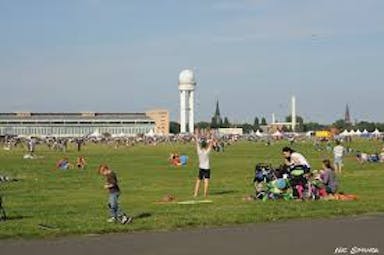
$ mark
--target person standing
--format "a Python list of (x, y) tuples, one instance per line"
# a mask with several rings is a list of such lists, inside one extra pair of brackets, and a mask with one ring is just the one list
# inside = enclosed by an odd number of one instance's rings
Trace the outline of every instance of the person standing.
[(199, 173), (196, 182), (194, 192), (194, 197), (197, 197), (199, 192), (201, 180), (202, 181), (204, 182), (204, 197), (208, 197), (208, 190), (211, 170), (210, 169), (210, 163), (209, 156), (212, 149), (213, 144), (213, 140), (212, 138), (209, 142), (204, 138), (200, 138), (198, 132), (195, 136), (197, 151), (199, 162)]
[(334, 159), (334, 166), (336, 174), (340, 174), (342, 173), (343, 159), (345, 149), (344, 148), (341, 144), (339, 140), (336, 140), (336, 145), (333, 149)]
[(30, 155), (31, 156), (33, 157), (34, 156), (36, 143), (34, 139), (32, 137), (28, 142), (28, 151)]
[(110, 212), (111, 218), (110, 218), (106, 221), (111, 222), (115, 222), (119, 221), (123, 224), (129, 223), (132, 221), (132, 217), (128, 217), (120, 210), (119, 206), (118, 201), (120, 194), (120, 189), (118, 185), (118, 182), (116, 174), (106, 165), (100, 165), (99, 168), (99, 174), (103, 175), (106, 179), (106, 183), (103, 187), (109, 191), (109, 194), (108, 205)]

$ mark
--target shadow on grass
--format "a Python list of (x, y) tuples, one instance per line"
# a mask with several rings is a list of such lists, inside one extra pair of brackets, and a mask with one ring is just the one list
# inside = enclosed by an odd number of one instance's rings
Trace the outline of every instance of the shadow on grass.
[(60, 230), (59, 227), (58, 227), (54, 225), (43, 224), (39, 224), (36, 226), (40, 229), (45, 230)]
[(139, 219), (148, 218), (152, 216), (152, 213), (144, 212), (145, 213), (141, 213), (132, 217), (135, 219)]
[(217, 191), (209, 193), (212, 195), (223, 195), (236, 193), (236, 191), (232, 190), (224, 190), (222, 191)]
[(6, 221), (11, 221), (22, 220), (28, 218), (33, 218), (30, 216), (23, 216), (17, 215), (19, 216), (7, 216), (5, 220)]

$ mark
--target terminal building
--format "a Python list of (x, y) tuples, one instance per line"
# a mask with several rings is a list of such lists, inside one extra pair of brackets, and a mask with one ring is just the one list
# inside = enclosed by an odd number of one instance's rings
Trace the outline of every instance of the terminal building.
[[(35, 113), (29, 112), (7, 113), (0, 113), (0, 135), (35, 136), (73, 137), (82, 137), (94, 134), (103, 134), (107, 133), (113, 136), (132, 136), (140, 134), (157, 133), (158, 130), (163, 130), (166, 135), (169, 131), (164, 129), (170, 128), (163, 123), (169, 122), (169, 115), (167, 111), (163, 110), (156, 114), (156, 110), (149, 112), (152, 114), (142, 113), (97, 113), (93, 112), (71, 113)], [(163, 116), (156, 120), (150, 117), (151, 114), (157, 116)]]

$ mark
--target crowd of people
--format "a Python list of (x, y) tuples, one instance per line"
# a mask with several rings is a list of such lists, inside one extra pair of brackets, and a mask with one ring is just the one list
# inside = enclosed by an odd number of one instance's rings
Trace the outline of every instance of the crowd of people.
[[(322, 160), (322, 168), (318, 170), (312, 169), (311, 165), (305, 156), (291, 148), (301, 139), (290, 139), (288, 143), (292, 146), (282, 148), (282, 165), (276, 168), (269, 165), (260, 163), (256, 165), (254, 181), (255, 194), (247, 198), (251, 200), (284, 199), (296, 199), (300, 200), (311, 199), (326, 199), (338, 197), (339, 183), (338, 178), (343, 172), (343, 159), (349, 151), (342, 144), (339, 140), (335, 140), (335, 147), (326, 149), (333, 153), (333, 162), (329, 159)], [(203, 197), (208, 198), (211, 175), (210, 153), (215, 152), (224, 152), (225, 147), (241, 140), (249, 140), (249, 136), (220, 136), (212, 130), (201, 130), (197, 129), (193, 135), (179, 135), (164, 137), (151, 137), (141, 136), (112, 139), (108, 138), (97, 139), (91, 138), (77, 138), (71, 139), (57, 138), (37, 139), (39, 138), (26, 139), (13, 137), (2, 141), (7, 150), (20, 146), (26, 146), (28, 154), (32, 157), (36, 155), (36, 146), (46, 145), (51, 150), (66, 152), (70, 143), (74, 144), (79, 153), (87, 143), (113, 144), (116, 149), (122, 146), (133, 146), (140, 144), (155, 146), (161, 143), (180, 143), (184, 144), (195, 143), (198, 162), (198, 167), (196, 175), (196, 180), (193, 190), (193, 198), (199, 197), (201, 184), (203, 184)], [(110, 169), (108, 165), (104, 164), (99, 167), (98, 173), (106, 178), (105, 189), (109, 191), (108, 206), (110, 213), (109, 222), (120, 222), (124, 224), (132, 221), (132, 217), (127, 216), (119, 207), (118, 202), (120, 191), (116, 173)], [(85, 157), (81, 155), (71, 162), (66, 156), (56, 162), (55, 169), (60, 170), (67, 170), (75, 168), (85, 169), (87, 164)], [(370, 162), (384, 162), (384, 147), (380, 154), (370, 154), (358, 152), (356, 157), (361, 163)], [(178, 167), (187, 165), (189, 159), (188, 155), (172, 152), (168, 159), (170, 165)], [(269, 139), (267, 146), (272, 145)]]
[(324, 198), (330, 198), (338, 192), (338, 182), (335, 168), (329, 159), (323, 160), (322, 163), (322, 169), (318, 170), (311, 169), (311, 166), (305, 156), (289, 147), (283, 147), (282, 152), (284, 163), (280, 166), (274, 169), (271, 165), (261, 163), (257, 164), (255, 170), (255, 175), (253, 180), (255, 187), (255, 194), (245, 198), (247, 200), (254, 200), (283, 199), (288, 200), (295, 199), (302, 200), (309, 199), (314, 200)]

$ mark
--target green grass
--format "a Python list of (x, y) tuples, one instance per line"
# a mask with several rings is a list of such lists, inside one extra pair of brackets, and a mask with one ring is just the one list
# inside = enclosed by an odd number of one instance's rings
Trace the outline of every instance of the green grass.
[[(8, 215), (12, 219), (6, 222), (0, 222), (0, 238), (42, 238), (69, 235), (150, 230), (167, 230), (200, 226), (217, 226), (274, 221), (295, 218), (317, 218), (380, 212), (384, 212), (384, 166), (380, 164), (359, 165), (352, 156), (345, 159), (345, 171), (340, 180), (342, 192), (359, 195), (359, 201), (314, 201), (300, 202), (290, 201), (244, 202), (241, 198), (253, 192), (252, 182), (254, 167), (257, 162), (271, 162), (274, 166), (281, 163), (281, 148), (287, 143), (281, 142), (268, 147), (261, 143), (252, 143), (242, 142), (226, 148), (225, 153), (213, 153), (211, 157), (212, 177), (210, 193), (211, 204), (189, 205), (166, 204), (160, 205), (152, 203), (167, 194), (174, 194), (178, 200), (190, 200), (197, 172), (197, 160), (193, 145), (178, 145), (142, 146), (114, 149), (113, 145), (87, 145), (82, 151), (88, 162), (87, 170), (54, 171), (55, 162), (65, 155), (74, 161), (78, 154), (72, 146), (66, 154), (50, 151), (44, 146), (38, 147), (37, 154), (45, 157), (41, 159), (29, 160), (22, 159), (24, 152), (22, 148), (11, 151), (0, 151), (0, 174), (20, 177), (22, 181), (0, 185)], [(118, 175), (122, 192), (120, 202), (123, 209), (131, 215), (146, 215), (135, 220), (133, 224), (123, 225), (107, 223), (108, 212), (106, 206), (107, 192), (103, 189), (104, 179), (95, 173), (99, 163), (106, 163), (112, 167)], [(331, 157), (328, 151), (316, 152), (310, 142), (295, 145), (294, 148), (306, 155), (314, 168), (319, 168), (322, 159)], [(167, 159), (171, 151), (177, 151), (190, 155), (190, 163), (185, 169), (168, 166)], [(369, 152), (377, 151), (382, 147), (379, 142), (368, 142), (360, 140), (353, 143), (351, 147)], [(38, 228), (38, 224), (52, 225), (58, 229), (49, 230)]]

